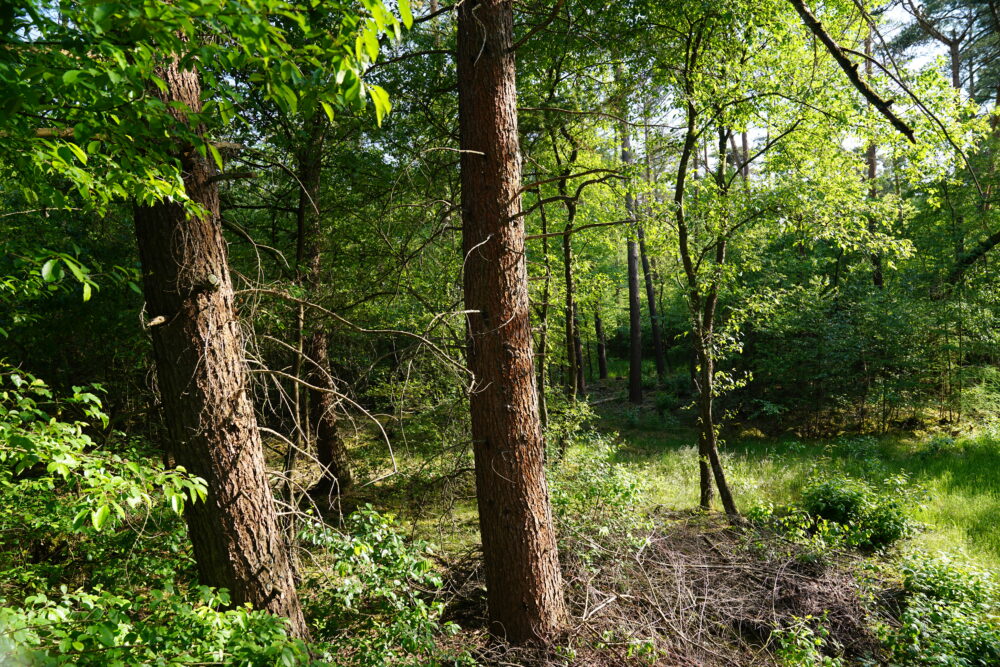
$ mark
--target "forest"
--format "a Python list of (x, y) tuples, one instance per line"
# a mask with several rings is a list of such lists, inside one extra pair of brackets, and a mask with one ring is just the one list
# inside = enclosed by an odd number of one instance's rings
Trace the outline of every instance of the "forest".
[(1000, 184), (1000, 0), (109, 0), (4, 0), (0, 11), (0, 665), (677, 666), (1000, 666), (1000, 217), (992, 202)]

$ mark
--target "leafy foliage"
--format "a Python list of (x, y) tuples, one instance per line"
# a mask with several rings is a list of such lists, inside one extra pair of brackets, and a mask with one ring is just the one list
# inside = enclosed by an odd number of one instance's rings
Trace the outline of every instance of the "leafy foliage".
[(940, 555), (936, 556), (919, 553), (907, 557), (902, 566), (905, 607), (899, 619), (899, 626), (882, 627), (884, 638), (894, 660), (907, 665), (950, 665), (968, 667), (996, 664), (1000, 659), (1000, 591), (994, 574)]
[(821, 481), (814, 481), (803, 490), (802, 507), (811, 516), (841, 525), (846, 531), (846, 543), (852, 546), (877, 549), (884, 548), (911, 534), (915, 527), (905, 512), (907, 495), (899, 493), (903, 487), (901, 483), (885, 490), (877, 491), (865, 482), (848, 478), (834, 478)]
[(443, 581), (431, 562), (432, 552), (425, 542), (407, 542), (392, 516), (379, 514), (369, 506), (351, 513), (342, 532), (316, 522), (302, 527), (300, 536), (305, 543), (322, 549), (315, 557), (328, 562), (303, 582), (306, 591), (304, 603), (314, 622), (316, 637), (332, 645), (331, 660), (344, 665), (426, 665), (445, 658), (435, 644), (440, 634), (454, 634), (459, 629), (455, 624), (439, 622), (444, 603), (435, 599)]

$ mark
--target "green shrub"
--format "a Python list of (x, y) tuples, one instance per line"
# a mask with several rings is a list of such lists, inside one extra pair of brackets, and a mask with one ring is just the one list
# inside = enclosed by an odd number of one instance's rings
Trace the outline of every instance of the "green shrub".
[(286, 635), (286, 619), (245, 607), (228, 609), (229, 599), (225, 591), (200, 587), (190, 595), (179, 594), (171, 588), (137, 594), (119, 595), (100, 590), (70, 592), (64, 586), (55, 600), (43, 594), (29, 596), (19, 608), (0, 606), (0, 664), (35, 665), (91, 665), (95, 666), (213, 664), (253, 666), (306, 664), (310, 661), (305, 644)]
[(1000, 665), (1000, 587), (995, 576), (971, 566), (957, 563), (946, 556), (930, 557), (925, 554), (915, 554), (904, 560), (902, 569), (904, 590), (906, 594), (905, 607), (900, 616), (898, 628), (886, 624), (881, 628), (884, 642), (895, 664), (914, 665), (946, 665), (958, 667)]
[(778, 644), (774, 654), (779, 663), (785, 667), (841, 667), (844, 663), (842, 658), (825, 655), (822, 650), (828, 649), (827, 644), (830, 632), (825, 625), (827, 620), (825, 615), (819, 619), (811, 616), (791, 618), (791, 623), (785, 627), (775, 629), (771, 634)]
[(846, 529), (845, 542), (850, 546), (878, 549), (886, 547), (911, 534), (915, 527), (905, 514), (905, 505), (911, 494), (904, 493), (906, 479), (887, 480), (887, 490), (878, 491), (864, 481), (843, 477), (811, 482), (802, 492), (802, 507), (810, 516), (838, 524)]
[(552, 503), (561, 539), (571, 539), (582, 536), (605, 538), (612, 535), (618, 538), (639, 540), (645, 520), (639, 509), (643, 488), (639, 477), (633, 469), (614, 460), (617, 450), (615, 434), (607, 435), (591, 431), (576, 439), (576, 445), (568, 449), (564, 457), (549, 474)]
[(442, 634), (453, 634), (459, 630), (455, 624), (439, 622), (444, 603), (434, 599), (442, 584), (441, 578), (433, 568), (430, 548), (424, 542), (409, 542), (400, 532), (392, 516), (380, 514), (368, 506), (348, 516), (344, 532), (317, 522), (308, 523), (300, 532), (300, 540), (323, 550), (312, 554), (318, 565), (303, 581), (303, 603), (312, 623), (315, 638), (331, 646), (330, 660), (339, 665), (426, 665), (440, 662), (435, 640)]

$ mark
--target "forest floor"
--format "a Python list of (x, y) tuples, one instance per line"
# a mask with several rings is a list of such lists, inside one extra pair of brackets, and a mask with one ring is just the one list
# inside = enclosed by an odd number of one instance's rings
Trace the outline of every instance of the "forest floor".
[[(876, 483), (905, 474), (918, 501), (907, 509), (922, 528), (911, 541), (916, 546), (933, 551), (961, 552), (984, 567), (1000, 568), (1000, 483), (1000, 442), (987, 435), (973, 433), (956, 437), (918, 433), (895, 433), (877, 436), (845, 435), (823, 439), (807, 439), (789, 435), (773, 438), (749, 428), (741, 433), (723, 433), (723, 455), (731, 486), (742, 511), (768, 503), (776, 506), (795, 503), (808, 480), (844, 475)], [(617, 405), (602, 408), (598, 428), (618, 432), (622, 445), (616, 458), (642, 472), (649, 504), (678, 508), (693, 508), (698, 502), (696, 432), (650, 412), (630, 410)]]
[[(729, 426), (722, 431), (722, 454), (732, 490), (741, 512), (767, 504), (776, 507), (795, 504), (808, 481), (848, 476), (878, 485), (888, 479), (905, 479), (913, 499), (906, 509), (921, 528), (907, 543), (929, 551), (957, 552), (983, 567), (1000, 570), (1000, 474), (1000, 439), (973, 431), (957, 436), (917, 432), (899, 432), (880, 435), (845, 434), (827, 438), (801, 438), (792, 433), (772, 438), (755, 429)], [(650, 510), (686, 511), (698, 506), (696, 430), (671, 413), (659, 414), (650, 400), (639, 409), (624, 402), (621, 381), (614, 378), (604, 387), (595, 387), (590, 399), (597, 417), (591, 426), (615, 442), (614, 461), (634, 472), (642, 487), (642, 505)], [(458, 553), (477, 543), (478, 529), (471, 461), (456, 450), (427, 456), (415, 450), (396, 451), (399, 472), (371, 487), (373, 503), (399, 514), (413, 536), (428, 540), (444, 553)], [(369, 477), (386, 474), (386, 469), (367, 471)], [(366, 447), (383, 448), (383, 442), (370, 442)], [(368, 493), (360, 492), (358, 502), (363, 503)]]
[[(842, 648), (851, 665), (878, 650), (872, 622), (895, 622), (894, 606), (901, 595), (897, 576), (863, 553), (833, 549), (819, 554), (763, 527), (730, 527), (722, 514), (697, 512), (697, 435), (683, 413), (658, 413), (652, 393), (640, 409), (624, 402), (622, 380), (613, 379), (590, 393), (593, 418), (576, 433), (559, 463), (551, 466), (550, 483), (559, 526), (568, 603), (575, 626), (556, 655), (500, 655), (486, 639), (474, 483), (467, 451), (459, 442), (443, 449), (420, 447), (416, 420), (408, 443), (396, 449), (397, 473), (370, 487), (370, 500), (381, 509), (397, 513), (412, 536), (432, 543), (448, 583), (446, 617), (464, 627), (453, 647), (472, 649), (482, 664), (567, 664), (600, 666), (628, 664), (712, 665), (777, 665), (776, 640), (809, 619), (826, 619), (832, 644)], [(989, 569), (1000, 567), (1000, 528), (993, 520), (1000, 510), (1000, 442), (985, 434), (950, 436), (936, 433), (844, 434), (828, 438), (769, 437), (754, 428), (732, 425), (723, 430), (723, 458), (740, 511), (796, 505), (810, 481), (849, 477), (877, 486), (889, 480), (907, 492), (906, 512), (921, 526), (915, 535), (892, 549), (904, 554), (913, 548), (956, 555)], [(365, 478), (379, 477), (386, 469), (365, 470)], [(355, 500), (361, 504), (369, 494), (362, 489)], [(550, 458), (559, 444), (550, 443)]]

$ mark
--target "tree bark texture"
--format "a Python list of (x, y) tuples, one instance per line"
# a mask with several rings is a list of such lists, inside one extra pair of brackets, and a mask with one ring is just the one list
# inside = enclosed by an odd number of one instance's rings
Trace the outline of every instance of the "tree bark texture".
[[(190, 216), (178, 203), (166, 202), (136, 208), (135, 221), (148, 315), (152, 321), (161, 317), (166, 321), (150, 329), (160, 397), (176, 463), (208, 481), (207, 501), (193, 503), (184, 510), (202, 584), (230, 589), (233, 604), (245, 604), (289, 618), (291, 635), (306, 638), (307, 631), (295, 588), (293, 573), (268, 480), (256, 418), (249, 394), (243, 348), (228, 265), (226, 244), (220, 227), (218, 187), (211, 182), (214, 166), (188, 145), (179, 156), (188, 197), (205, 209), (204, 215)], [(168, 87), (164, 102), (184, 102), (192, 111), (200, 109), (200, 83), (197, 73), (170, 65), (160, 72)]]
[(524, 228), (519, 191), (521, 162), (518, 133), (511, 1), (465, 0), (458, 9), (457, 61), (460, 129), (465, 305), (468, 310), (468, 363), (475, 377), (470, 406), (480, 524), (491, 631), (516, 644), (552, 640), (564, 625), (566, 617), (555, 535), (543, 465), (544, 444), (540, 427), (532, 352), (524, 242)]

